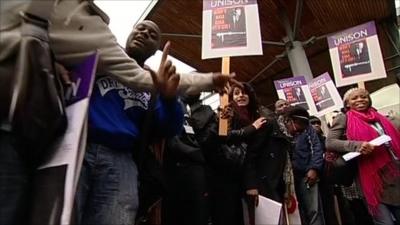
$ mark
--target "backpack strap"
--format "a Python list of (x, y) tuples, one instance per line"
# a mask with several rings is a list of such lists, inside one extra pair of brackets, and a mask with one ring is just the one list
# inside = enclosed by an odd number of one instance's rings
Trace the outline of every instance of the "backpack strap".
[(46, 1), (40, 0), (31, 0), (31, 2), (28, 8), (25, 13), (27, 13), (31, 16), (32, 16), (36, 19), (41, 20), (48, 23), (48, 19), (49, 20), (54, 7), (55, 1), (53, 0), (44, 0)]

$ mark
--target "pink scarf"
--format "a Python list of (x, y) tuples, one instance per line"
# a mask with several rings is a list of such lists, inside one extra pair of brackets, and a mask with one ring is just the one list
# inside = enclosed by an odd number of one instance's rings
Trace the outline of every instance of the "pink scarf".
[[(400, 155), (400, 133), (391, 123), (387, 118), (379, 113), (374, 108), (370, 108), (365, 112), (360, 112), (353, 110), (347, 111), (347, 136), (348, 140), (359, 141), (370, 141), (379, 136), (378, 132), (369, 124), (377, 122), (382, 126), (386, 135), (390, 136), (392, 140), (390, 143), (392, 150), (398, 158)], [(359, 157), (358, 161), (359, 175), (361, 188), (366, 199), (370, 213), (374, 215), (376, 214), (378, 205), (380, 202), (383, 185), (379, 172), (380, 169), (389, 164), (392, 160), (390, 153), (386, 150), (384, 145), (376, 147), (372, 153), (366, 156)], [(390, 172), (391, 173), (391, 177), (400, 176), (400, 171), (394, 167)]]

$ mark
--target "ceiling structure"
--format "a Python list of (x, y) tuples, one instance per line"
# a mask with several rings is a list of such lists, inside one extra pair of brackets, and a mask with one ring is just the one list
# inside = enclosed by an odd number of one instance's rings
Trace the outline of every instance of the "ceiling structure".
[[(314, 77), (326, 72), (333, 75), (327, 42), (325, 36), (328, 34), (370, 21), (375, 20), (388, 78), (374, 81), (366, 82), (366, 89), (374, 91), (386, 85), (395, 83), (395, 73), (400, 73), (400, 48), (394, 0), (262, 0), (258, 0), (258, 5), (263, 46), (263, 56), (232, 57), (230, 61), (231, 65), (231, 71), (236, 73), (238, 80), (252, 83), (262, 104), (270, 106), (278, 99), (272, 81), (293, 76), (290, 67), (289, 62), (285, 54), (285, 45), (284, 40), (287, 35), (283, 22), (285, 17), (289, 20), (291, 27), (296, 33), (296, 40), (304, 42), (304, 46)], [(201, 72), (221, 71), (221, 59), (201, 59), (202, 6), (202, 0), (158, 0), (158, 2), (146, 18), (158, 23), (163, 33), (163, 41), (171, 41), (172, 47), (170, 54)], [(349, 86), (338, 89), (342, 93), (350, 87)]]

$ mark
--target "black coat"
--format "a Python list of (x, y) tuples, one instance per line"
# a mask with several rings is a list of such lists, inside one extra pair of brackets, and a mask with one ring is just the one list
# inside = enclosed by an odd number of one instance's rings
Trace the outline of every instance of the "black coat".
[(246, 189), (258, 189), (259, 194), (277, 201), (282, 201), (284, 190), (283, 174), (287, 159), (287, 154), (291, 151), (292, 145), (292, 141), (280, 131), (279, 126), (276, 120), (269, 120), (265, 126), (258, 131), (251, 144), (248, 149), (244, 164), (244, 185)]
[[(202, 135), (202, 130), (206, 129), (213, 123), (214, 119), (214, 113), (209, 106), (202, 105), (199, 103), (190, 106), (191, 110), (190, 117), (185, 117), (185, 123), (194, 129), (194, 133), (187, 133), (185, 129), (182, 130), (182, 133), (171, 138), (167, 139), (165, 153), (166, 151), (166, 159), (167, 161), (171, 160), (186, 163), (205, 163), (201, 144), (198, 141), (198, 135)], [(182, 107), (186, 108), (185, 106)]]

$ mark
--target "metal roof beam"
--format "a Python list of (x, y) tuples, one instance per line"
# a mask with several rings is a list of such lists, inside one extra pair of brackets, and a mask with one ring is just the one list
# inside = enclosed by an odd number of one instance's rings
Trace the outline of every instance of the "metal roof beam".
[(293, 33), (293, 39), (296, 40), (297, 38), (298, 33), (300, 28), (301, 23), (301, 19), (303, 12), (303, 5), (304, 1), (302, 0), (297, 0), (296, 5), (296, 12), (294, 20)]

